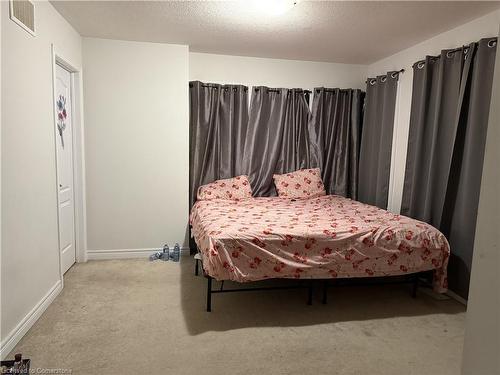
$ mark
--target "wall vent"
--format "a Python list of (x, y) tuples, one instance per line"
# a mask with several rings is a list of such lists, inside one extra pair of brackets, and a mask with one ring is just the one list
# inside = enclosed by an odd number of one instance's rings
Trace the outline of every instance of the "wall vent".
[(26, 31), (35, 37), (35, 6), (33, 2), (29, 0), (10, 0), (10, 18), (21, 27)]

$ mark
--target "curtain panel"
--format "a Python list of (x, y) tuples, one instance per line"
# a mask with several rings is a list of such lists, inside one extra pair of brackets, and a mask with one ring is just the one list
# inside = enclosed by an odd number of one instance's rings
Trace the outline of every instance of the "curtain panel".
[(190, 106), (189, 143), (190, 147), (189, 152), (189, 202), (191, 208), (196, 198), (197, 189), (201, 185), (220, 179), (233, 177), (242, 174), (242, 163), (248, 120), (248, 90), (246, 86), (238, 85), (229, 85), (207, 84), (197, 81), (189, 82)]
[(353, 89), (336, 89), (314, 88), (312, 112), (309, 124), (309, 131), (311, 150), (311, 166), (320, 168), (323, 180), (327, 194), (335, 194), (357, 199), (359, 153), (360, 147), (364, 94), (361, 90)]
[(309, 167), (309, 156), (308, 131), (307, 127), (309, 112), (304, 90), (300, 89), (273, 89), (261, 86), (253, 88), (252, 93), (248, 126), (245, 146), (243, 171), (248, 174), (254, 196), (273, 196), (277, 195), (273, 182), (273, 174), (282, 174)]
[(497, 38), (488, 38), (454, 50), (443, 50), (439, 56), (427, 56), (424, 60), (414, 64), (413, 91), (405, 177), (401, 213), (430, 223), (440, 229), (447, 237), (450, 243), (452, 252), (448, 269), (449, 288), (467, 299), (471, 265), (483, 162), (497, 42)]
[(363, 134), (361, 142), (359, 170), (359, 185), (358, 200), (387, 210), (389, 187), (394, 119), (399, 72), (388, 72), (387, 74), (367, 79), (366, 98), (363, 125)]

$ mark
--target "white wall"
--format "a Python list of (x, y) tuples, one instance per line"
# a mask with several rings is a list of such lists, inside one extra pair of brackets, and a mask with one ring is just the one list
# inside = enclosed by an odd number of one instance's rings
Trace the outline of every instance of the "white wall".
[(96, 258), (105, 253), (109, 256), (112, 250), (148, 249), (161, 247), (163, 243), (187, 245), (188, 203), (188, 46), (84, 38), (83, 47), (85, 122), (85, 136), (88, 250), (90, 258)]
[(473, 42), (485, 37), (497, 36), (500, 17), (500, 11), (496, 11), (485, 16), (434, 37), (405, 50), (372, 64), (367, 68), (370, 76), (379, 75), (391, 70), (405, 69), (405, 73), (400, 75), (393, 143), (393, 156), (392, 160), (390, 189), (388, 205), (389, 210), (396, 212), (400, 211), (404, 178), (410, 115), (413, 74), (412, 64), (422, 59), (427, 55), (438, 55), (442, 49), (453, 48)]
[(49, 301), (60, 288), (56, 195), (55, 141), (53, 118), (52, 78), (52, 63), (51, 44), (55, 43), (60, 51), (76, 64), (81, 64), (81, 37), (55, 10), (49, 2), (36, 2), (36, 37), (32, 37), (9, 19), (9, 2), (1, 1), (1, 36), (2, 40), (1, 59), (2, 80), (1, 145), (1, 192), (2, 196), (1, 223), (2, 236), (1, 251), (1, 324), (2, 357), (6, 355), (16, 340), (20, 338), (19, 333), (26, 329), (40, 310), (35, 308), (47, 297)]
[(189, 79), (215, 83), (230, 83), (243, 84), (249, 86), (257, 86), (261, 85), (274, 87), (313, 89), (315, 87), (322, 87), (359, 88), (364, 89), (367, 69), (366, 65), (354, 65), (304, 61), (234, 56), (190, 52), (189, 57)]
[(464, 375), (481, 375), (500, 374), (500, 277), (499, 273), (500, 267), (500, 200), (497, 195), (500, 190), (500, 169), (498, 163), (500, 159), (500, 108), (498, 104), (500, 100), (500, 48), (497, 48), (495, 75), (492, 94), (492, 104), (490, 112), (479, 205), (479, 209), (475, 239), (466, 325), (462, 373)]

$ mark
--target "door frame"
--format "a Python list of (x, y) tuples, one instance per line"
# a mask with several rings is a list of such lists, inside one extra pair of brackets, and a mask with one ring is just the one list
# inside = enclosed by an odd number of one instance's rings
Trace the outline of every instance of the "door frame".
[[(57, 115), (54, 103), (56, 88), (56, 65), (60, 65), (71, 73), (72, 116), (73, 136), (73, 181), (74, 199), (75, 231), (75, 251), (76, 263), (87, 262), (86, 194), (85, 183), (84, 135), (82, 68), (72, 63), (64, 55), (53, 43), (52, 45), (52, 88), (53, 122), (54, 156), (56, 179), (54, 183), (56, 198), (56, 202), (58, 202), (57, 150), (57, 136), (55, 126)], [(60, 246), (57, 247), (58, 252), (60, 276), (61, 283), (63, 283), (63, 275)], [(57, 205), (58, 245), (59, 245), (59, 210)]]

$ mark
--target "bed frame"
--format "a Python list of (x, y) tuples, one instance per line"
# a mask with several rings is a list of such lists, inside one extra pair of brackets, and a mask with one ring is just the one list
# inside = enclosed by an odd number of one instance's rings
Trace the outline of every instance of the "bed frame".
[[(211, 313), (212, 307), (212, 294), (217, 293), (223, 293), (246, 292), (270, 290), (303, 289), (307, 289), (307, 304), (312, 306), (314, 286), (315, 281), (322, 282), (323, 286), (322, 291), (322, 303), (327, 305), (327, 295), (329, 286), (348, 286), (392, 284), (411, 284), (411, 294), (412, 298), (416, 298), (417, 290), (419, 285), (420, 279), (428, 276), (431, 271), (413, 273), (406, 276), (392, 276), (382, 277), (343, 279), (305, 279), (299, 280), (298, 284), (287, 286), (238, 288), (224, 289), (224, 281), (221, 281), (221, 285), (219, 289), (212, 289), (212, 283), (213, 279), (210, 275), (206, 274), (202, 267), (203, 276), (207, 279), (206, 311)], [(194, 257), (195, 261), (195, 276), (199, 276), (199, 265), (202, 261), (201, 253), (198, 251)]]

